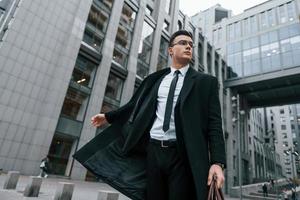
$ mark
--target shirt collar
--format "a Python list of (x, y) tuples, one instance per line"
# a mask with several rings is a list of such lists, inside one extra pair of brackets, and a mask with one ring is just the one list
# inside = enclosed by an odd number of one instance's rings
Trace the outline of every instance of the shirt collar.
[(173, 75), (176, 70), (179, 70), (182, 76), (184, 77), (186, 74), (189, 68), (189, 64), (187, 64), (187, 65), (179, 69), (173, 68), (175, 67), (170, 66), (171, 72), (169, 72)]

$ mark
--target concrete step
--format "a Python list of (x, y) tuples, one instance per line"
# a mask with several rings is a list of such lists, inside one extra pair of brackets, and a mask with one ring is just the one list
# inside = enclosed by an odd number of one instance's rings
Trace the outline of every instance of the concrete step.
[(263, 200), (279, 200), (275, 197), (265, 197), (258, 195), (243, 195), (244, 198), (247, 199)]
[(72, 179), (68, 176), (58, 175), (52, 174), (48, 174), (48, 178), (59, 179), (64, 179), (69, 180)]
[[(276, 196), (276, 190), (268, 190), (268, 194), (275, 194)], [(262, 190), (260, 190), (256, 192), (263, 194), (263, 191)]]
[[(256, 192), (252, 192), (248, 195), (260, 196), (263, 197), (263, 193)], [(275, 198), (278, 196), (276, 194), (272, 194), (268, 193), (268, 197)]]

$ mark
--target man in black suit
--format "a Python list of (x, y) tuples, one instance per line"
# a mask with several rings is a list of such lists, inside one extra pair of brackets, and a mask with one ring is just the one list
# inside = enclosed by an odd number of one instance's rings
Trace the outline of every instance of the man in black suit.
[(225, 165), (225, 148), (222, 128), (220, 104), (218, 94), (218, 82), (215, 77), (197, 72), (189, 66), (193, 51), (193, 38), (190, 32), (183, 30), (175, 32), (171, 37), (168, 50), (172, 60), (171, 67), (154, 73), (145, 78), (129, 102), (118, 109), (104, 114), (98, 114), (92, 117), (91, 122), (96, 128), (110, 122), (111, 125), (76, 153), (74, 157), (97, 176), (132, 199), (163, 200), (203, 200), (207, 198), (207, 185), (210, 185), (213, 175), (217, 175), (217, 184), (220, 189), (224, 182), (223, 170)]

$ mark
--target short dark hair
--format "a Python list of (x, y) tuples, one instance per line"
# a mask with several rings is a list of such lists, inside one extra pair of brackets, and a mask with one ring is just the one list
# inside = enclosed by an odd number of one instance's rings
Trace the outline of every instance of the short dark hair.
[(170, 48), (173, 44), (174, 39), (178, 36), (181, 35), (185, 35), (191, 38), (192, 40), (193, 38), (193, 37), (192, 33), (186, 30), (185, 30), (181, 29), (183, 30), (179, 30), (175, 32), (174, 32), (170, 38), (169, 42), (169, 46)]

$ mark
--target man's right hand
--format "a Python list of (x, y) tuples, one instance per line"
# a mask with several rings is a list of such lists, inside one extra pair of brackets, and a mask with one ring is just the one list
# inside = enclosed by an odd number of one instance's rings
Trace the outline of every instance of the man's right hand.
[(99, 127), (104, 125), (108, 123), (105, 117), (105, 114), (100, 114), (102, 113), (95, 115), (91, 118), (91, 124), (96, 127)]

